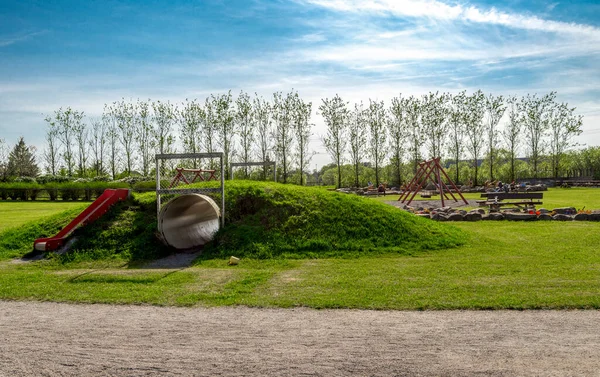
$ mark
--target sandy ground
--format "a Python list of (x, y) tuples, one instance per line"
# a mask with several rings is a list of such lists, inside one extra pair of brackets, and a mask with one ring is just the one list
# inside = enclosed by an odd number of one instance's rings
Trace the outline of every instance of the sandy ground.
[[(437, 199), (438, 200), (423, 200), (413, 201), (410, 206), (414, 208), (422, 207), (425, 208), (438, 208), (442, 207), (441, 200)], [(477, 207), (479, 206), (476, 199), (471, 199), (467, 200), (468, 204), (467, 206), (463, 201), (459, 199), (458, 203), (452, 200), (445, 200), (445, 206), (447, 207), (458, 208), (470, 206), (471, 207)], [(385, 203), (397, 207), (401, 208), (405, 205), (397, 200), (391, 201), (385, 201)]]
[(420, 312), (339, 310), (222, 308), (164, 308), (144, 306), (79, 305), (28, 302), (0, 302), (0, 376), (78, 376), (89, 375), (112, 376), (344, 376), (598, 376), (600, 372), (600, 311), (454, 311)]

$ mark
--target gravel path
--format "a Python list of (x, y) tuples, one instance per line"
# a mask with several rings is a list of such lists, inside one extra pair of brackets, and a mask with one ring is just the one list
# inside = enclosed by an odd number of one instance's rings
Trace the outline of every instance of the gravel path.
[(166, 308), (143, 306), (79, 305), (50, 303), (0, 301), (0, 376), (79, 376), (83, 375), (118, 376), (245, 376), (249, 375), (304, 376), (459, 376), (473, 375), (494, 376), (598, 376), (600, 372), (600, 311), (447, 311), (425, 312), (336, 310), (224, 308)]

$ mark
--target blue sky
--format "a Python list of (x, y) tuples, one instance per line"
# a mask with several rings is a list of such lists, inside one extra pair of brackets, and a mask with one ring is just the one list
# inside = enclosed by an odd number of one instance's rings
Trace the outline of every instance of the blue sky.
[[(339, 94), (347, 101), (387, 100), (396, 95), (424, 94), (430, 91), (482, 90), (499, 95), (558, 92), (558, 99), (578, 108), (578, 113), (584, 114), (584, 131), (579, 142), (600, 146), (600, 3), (596, 0), (561, 2), (508, 0), (504, 1), (382, 0), (302, 0), (100, 1), (0, 0), (0, 137), (13, 144), (21, 134), (27, 142), (42, 148), (45, 129), (44, 116), (61, 107), (71, 106), (93, 116), (101, 114), (103, 105), (122, 98), (149, 98), (180, 102), (186, 98), (204, 99), (208, 94), (242, 90), (268, 97), (274, 92), (295, 89), (316, 108), (321, 99)], [(318, 139), (324, 132), (321, 118), (314, 111), (315, 135), (312, 147), (317, 151), (324, 150)], [(320, 165), (328, 158), (319, 154), (313, 161)]]

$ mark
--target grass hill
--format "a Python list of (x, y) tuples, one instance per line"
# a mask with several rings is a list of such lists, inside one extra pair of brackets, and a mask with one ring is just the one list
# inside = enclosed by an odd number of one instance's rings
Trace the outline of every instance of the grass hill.
[[(243, 181), (226, 182), (226, 225), (204, 249), (203, 258), (220, 258), (235, 255), (241, 257), (262, 259), (271, 258), (310, 258), (381, 253), (409, 253), (422, 250), (432, 250), (457, 246), (465, 242), (465, 235), (455, 227), (422, 219), (388, 205), (351, 195), (342, 194), (321, 189), (279, 184)], [(132, 199), (117, 205), (97, 222), (76, 231), (77, 241), (73, 244), (70, 252), (60, 257), (63, 261), (96, 260), (117, 258), (129, 261), (154, 259), (172, 252), (158, 240), (156, 225), (156, 202), (154, 193), (135, 194)], [(33, 240), (37, 237), (52, 235), (77, 214), (68, 211), (43, 221), (33, 222), (3, 233), (0, 248), (0, 258), (14, 257), (30, 251)]]
[(337, 193), (318, 188), (311, 188), (288, 185), (239, 181), (227, 183), (226, 200), (226, 226), (218, 232), (213, 243), (207, 247), (207, 254), (224, 257), (232, 253), (242, 256), (258, 258), (285, 257), (313, 257), (354, 254), (365, 252), (409, 252), (418, 250), (446, 248), (463, 243), (463, 237), (458, 229), (422, 219), (382, 203), (377, 203), (357, 196)]

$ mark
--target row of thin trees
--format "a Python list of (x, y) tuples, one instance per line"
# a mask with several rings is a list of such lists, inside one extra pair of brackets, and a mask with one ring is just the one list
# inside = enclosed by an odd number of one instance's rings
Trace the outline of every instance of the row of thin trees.
[[(293, 90), (286, 94), (277, 91), (270, 100), (242, 92), (235, 99), (231, 93), (210, 96), (203, 101), (187, 100), (179, 104), (147, 100), (127, 101), (123, 99), (104, 106), (103, 115), (98, 118), (87, 118), (84, 113), (71, 108), (60, 109), (45, 118), (48, 125), (43, 159), (49, 174), (85, 177), (109, 174), (113, 178), (135, 172), (145, 176), (152, 174), (155, 153), (185, 152), (190, 153), (223, 151), (225, 166), (234, 160), (241, 162), (277, 160), (283, 182), (287, 182), (292, 171), (299, 171), (301, 185), (313, 152), (308, 149), (314, 126), (311, 122), (312, 103), (305, 101)], [(575, 109), (557, 101), (555, 91), (542, 96), (528, 95), (520, 98), (486, 95), (480, 90), (470, 94), (464, 91), (457, 94), (435, 92), (422, 96), (394, 97), (387, 106), (383, 101), (369, 100), (368, 104), (348, 104), (339, 95), (321, 100), (317, 113), (325, 121), (326, 133), (320, 138), (338, 170), (338, 184), (342, 182), (342, 165), (348, 162), (353, 165), (354, 183), (359, 185), (359, 166), (368, 160), (375, 168), (376, 182), (380, 181), (381, 167), (390, 162), (395, 166), (395, 181), (403, 183), (403, 163), (410, 162), (415, 169), (421, 160), (433, 157), (451, 158), (456, 164), (465, 159), (472, 160), (473, 180), (477, 185), (479, 162), (486, 155), (489, 169), (489, 179), (494, 180), (494, 164), (500, 147), (509, 150), (513, 180), (515, 175), (515, 160), (520, 153), (525, 154), (536, 177), (541, 156), (551, 155), (553, 172), (558, 177), (562, 157), (568, 149), (574, 146), (573, 138), (581, 133), (582, 116), (575, 114)]]
[[(404, 161), (410, 161), (415, 172), (420, 161), (434, 157), (450, 158), (457, 167), (462, 159), (472, 160), (472, 182), (477, 185), (478, 170), (482, 159), (486, 157), (490, 180), (494, 180), (495, 162), (502, 147), (508, 151), (511, 168), (510, 180), (515, 180), (515, 165), (520, 152), (528, 157), (534, 177), (538, 176), (541, 158), (547, 155), (551, 158), (553, 176), (558, 177), (561, 167), (561, 161), (568, 150), (575, 145), (574, 138), (582, 132), (582, 116), (575, 114), (575, 109), (557, 101), (555, 91), (542, 96), (528, 94), (522, 98), (486, 95), (481, 91), (468, 94), (464, 91), (457, 94), (435, 92), (419, 97), (393, 97), (388, 108), (383, 101), (369, 100), (368, 106), (357, 104), (352, 108), (337, 95), (331, 99), (324, 99), (319, 109), (327, 125), (327, 134), (323, 140), (328, 151), (338, 168), (338, 182), (341, 182), (341, 167), (348, 157), (354, 168), (355, 184), (358, 184), (360, 163), (368, 158), (375, 170), (376, 181), (380, 182), (379, 171), (389, 157), (395, 172), (394, 182), (404, 182), (402, 175)], [(455, 169), (457, 182), (459, 169)]]
[(309, 162), (308, 145), (312, 126), (309, 122), (312, 110), (311, 105), (300, 98), (297, 92), (293, 91), (287, 94), (275, 93), (271, 102), (257, 96), (253, 98), (243, 91), (235, 100), (230, 93), (210, 96), (203, 102), (196, 100), (187, 100), (180, 104), (147, 100), (127, 101), (123, 99), (106, 105), (100, 118), (86, 118), (83, 112), (70, 108), (60, 109), (45, 119), (48, 124), (46, 136), (46, 148), (43, 155), (48, 173), (55, 175), (63, 173), (69, 176), (88, 176), (108, 174), (115, 178), (122, 172), (126, 175), (136, 172), (147, 177), (152, 171), (155, 152), (162, 154), (177, 152), (193, 153), (223, 151), (225, 167), (233, 159), (245, 162), (256, 160), (265, 161), (277, 159), (282, 169), (284, 183), (292, 166), (297, 165), (306, 169)]

